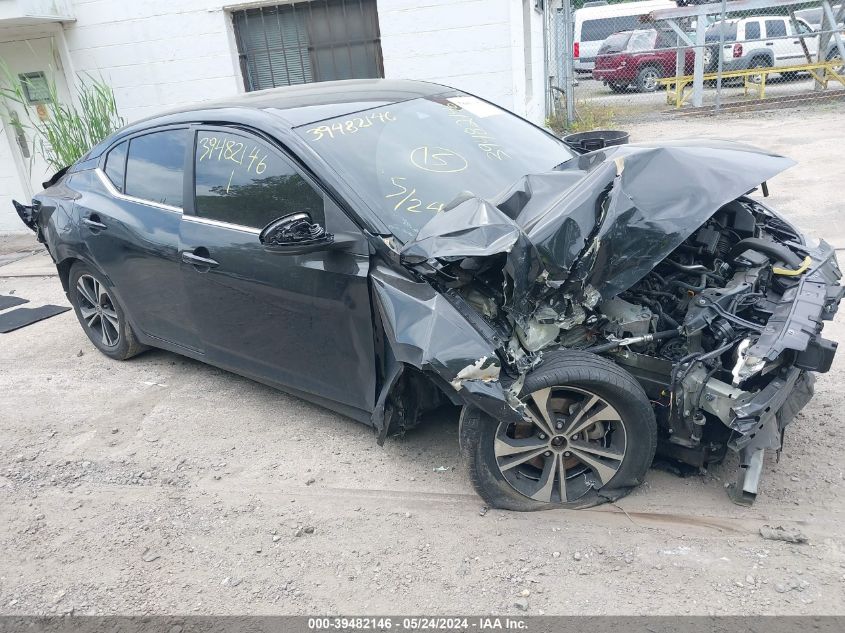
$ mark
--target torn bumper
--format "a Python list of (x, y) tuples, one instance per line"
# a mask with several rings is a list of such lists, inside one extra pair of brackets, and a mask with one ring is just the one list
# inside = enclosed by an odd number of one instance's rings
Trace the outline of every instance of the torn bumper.
[[(495, 332), (484, 324), (468, 307), (462, 310), (445, 295), (437, 292), (428, 283), (413, 281), (385, 266), (377, 265), (371, 272), (374, 296), (383, 328), (385, 340), (393, 360), (436, 375), (443, 384), (454, 390), (461, 400), (500, 420), (518, 422), (523, 420), (522, 414), (512, 406), (507, 392), (500, 381), (501, 362), (497, 348), (502, 345)], [(373, 424), (381, 436), (387, 432), (383, 404), (393, 381), (386, 381), (378, 400), (379, 404), (373, 417)], [(394, 372), (394, 380), (399, 374)]]

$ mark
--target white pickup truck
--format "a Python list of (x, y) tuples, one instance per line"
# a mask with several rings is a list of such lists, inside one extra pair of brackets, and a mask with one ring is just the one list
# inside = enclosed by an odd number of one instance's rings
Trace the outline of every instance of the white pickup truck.
[[(710, 26), (706, 33), (707, 46), (703, 53), (706, 72), (712, 72), (717, 69), (720, 32), (724, 30), (724, 44), (722, 48), (722, 67), (724, 71), (758, 68), (787, 67), (807, 63), (807, 52), (812, 60), (818, 59), (819, 35), (804, 19), (796, 18), (795, 24), (786, 16), (753, 16), (717, 22)], [(840, 57), (832, 37), (824, 58), (830, 60)]]

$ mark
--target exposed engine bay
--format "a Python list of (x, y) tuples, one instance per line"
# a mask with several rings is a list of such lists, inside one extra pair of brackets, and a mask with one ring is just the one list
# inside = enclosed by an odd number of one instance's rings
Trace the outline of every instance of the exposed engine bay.
[[(739, 452), (741, 467), (731, 497), (738, 503), (750, 504), (756, 496), (764, 449), (781, 450), (784, 428), (813, 395), (813, 371), (828, 372), (837, 344), (820, 336), (822, 321), (833, 317), (843, 292), (833, 250), (824, 242), (814, 245), (771, 209), (744, 194), (726, 202), (680, 231), (661, 234), (656, 222), (624, 192), (622, 160), (616, 159), (615, 175), (606, 173), (605, 188), (573, 210), (571, 217), (585, 209), (579, 228), (590, 229), (588, 218), (595, 217), (595, 228), (578, 232), (560, 223), (537, 239), (543, 219), (531, 219), (531, 194), (538, 181), (522, 183), (495, 206), (474, 200), (461, 201), (451, 212), (466, 210), (464, 221), (485, 226), (483, 241), (472, 241), (472, 233), (433, 226), (404, 249), (409, 256), (426, 251), (428, 272), (444, 290), (463, 299), (497, 334), (503, 357), (501, 381), (511, 397), (518, 392), (525, 374), (542, 362), (544, 351), (561, 349), (582, 350), (607, 357), (630, 372), (644, 388), (658, 420), (658, 452), (665, 457), (700, 468), (722, 459), (728, 448)], [(637, 225), (648, 225), (647, 239), (638, 240)], [(593, 175), (610, 162), (606, 160), (597, 167), (580, 165)], [(510, 232), (510, 217), (521, 230)]]

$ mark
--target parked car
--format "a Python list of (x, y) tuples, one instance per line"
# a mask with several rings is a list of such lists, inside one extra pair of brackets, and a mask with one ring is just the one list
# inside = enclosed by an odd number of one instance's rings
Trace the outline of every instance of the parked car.
[(473, 485), (489, 505), (517, 510), (588, 506), (619, 497), (643, 481), (655, 452), (701, 467), (733, 450), (740, 453), (739, 495), (754, 496), (765, 449), (780, 450), (784, 429), (812, 395), (812, 371), (828, 371), (836, 344), (821, 337), (822, 322), (835, 314), (843, 291), (833, 248), (804, 238), (788, 221), (747, 193), (792, 164), (785, 158), (730, 142), (686, 142), (616, 146), (577, 157), (560, 139), (489, 102), (451, 88), (422, 82), (359, 80), (311, 84), (251, 93), (146, 119), (116, 132), (45, 184), (30, 205), (15, 204), (20, 217), (46, 245), (81, 326), (95, 347), (111, 359), (125, 360), (150, 347), (158, 347), (227, 369), (310, 400), (373, 427), (379, 442), (419, 424), (422, 412), (447, 404), (460, 408), (459, 439)]
[(672, 0), (643, 0), (645, 1), (628, 2), (580, 8), (573, 13), (573, 69), (579, 73), (590, 73), (594, 68), (596, 56), (601, 45), (608, 37), (616, 33), (644, 28), (643, 18), (653, 10), (672, 8), (676, 5)]
[[(674, 76), (676, 72), (677, 48), (677, 38), (674, 33), (652, 29), (616, 33), (605, 40), (598, 52), (592, 78), (602, 81), (615, 92), (629, 91), (632, 84), (638, 92), (651, 92), (659, 88), (659, 78)], [(684, 55), (683, 73), (692, 73), (695, 55), (693, 49), (685, 49)]]
[[(787, 16), (754, 16), (745, 18), (716, 22), (706, 32), (705, 37), (708, 45), (703, 51), (705, 69), (709, 72), (717, 71), (720, 34), (724, 30), (724, 43), (722, 53), (722, 67), (724, 71), (758, 68), (772, 68), (793, 66), (808, 63), (802, 39), (812, 60), (818, 59), (819, 37), (808, 23), (800, 18), (796, 19), (797, 28)], [(824, 59), (832, 60), (840, 57), (835, 43), (831, 40)], [(785, 72), (785, 76), (795, 76), (796, 72)]]

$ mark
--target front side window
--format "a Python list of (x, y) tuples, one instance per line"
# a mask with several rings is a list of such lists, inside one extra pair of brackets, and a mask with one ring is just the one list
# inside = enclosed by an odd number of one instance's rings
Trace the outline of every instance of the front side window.
[(399, 240), (406, 242), (415, 236), (421, 227), (437, 213), (448, 212), (449, 203), (463, 192), (488, 199), (502, 193), (525, 175), (547, 172), (575, 155), (560, 140), (501, 108), (471, 96), (456, 91), (401, 102), (294, 128), (296, 132), (357, 192)]
[(256, 139), (220, 130), (203, 130), (198, 132), (195, 150), (195, 212), (197, 216), (252, 228), (261, 229), (274, 220), (289, 214), (302, 212), (309, 213), (313, 222), (324, 223), (323, 198), (277, 150)]
[(128, 141), (124, 141), (109, 151), (106, 159), (105, 168), (106, 175), (118, 191), (123, 192), (124, 188), (125, 173)]
[(187, 131), (182, 129), (155, 132), (134, 138), (129, 141), (126, 175), (125, 193), (131, 196), (158, 203), (181, 208), (183, 195), (183, 170), (187, 140)]
[(803, 34), (811, 34), (815, 31), (806, 23), (800, 20), (796, 21), (798, 33)]

